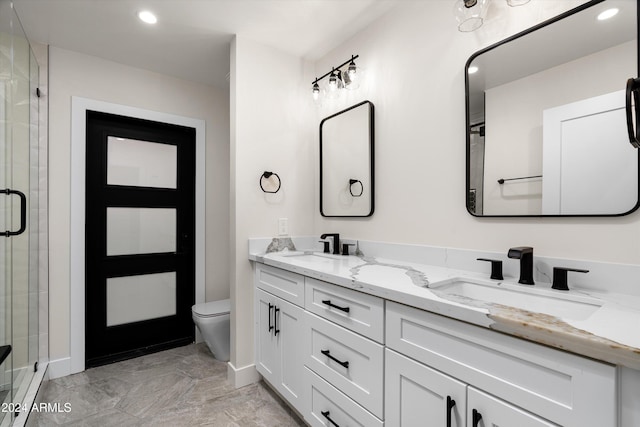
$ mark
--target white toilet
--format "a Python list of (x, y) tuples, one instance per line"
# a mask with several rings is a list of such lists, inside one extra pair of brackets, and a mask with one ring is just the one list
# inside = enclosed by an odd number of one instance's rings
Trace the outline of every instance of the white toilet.
[(230, 356), (230, 299), (214, 301), (194, 305), (192, 308), (192, 318), (210, 350), (213, 354), (215, 359), (222, 361), (228, 361)]

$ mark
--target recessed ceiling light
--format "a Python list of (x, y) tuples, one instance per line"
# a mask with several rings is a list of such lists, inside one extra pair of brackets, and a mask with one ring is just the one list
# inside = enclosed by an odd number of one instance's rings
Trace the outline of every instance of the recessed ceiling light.
[(477, 72), (478, 71), (478, 67), (476, 66), (472, 66), (468, 68), (468, 74), (473, 74)]
[(149, 24), (153, 24), (157, 23), (157, 17), (151, 12), (147, 10), (143, 10), (143, 11), (138, 12), (138, 18), (144, 22)]
[(597, 17), (597, 19), (602, 21), (603, 20), (609, 19), (616, 15), (619, 11), (620, 10), (616, 8), (612, 8), (604, 11), (600, 13)]

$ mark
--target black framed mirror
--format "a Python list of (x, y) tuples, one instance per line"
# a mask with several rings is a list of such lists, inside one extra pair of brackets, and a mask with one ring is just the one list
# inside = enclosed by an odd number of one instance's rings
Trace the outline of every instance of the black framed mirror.
[[(638, 76), (638, 8), (636, 0), (595, 0), (473, 54), (467, 62), (465, 69), (466, 101), (466, 204), (469, 214), (477, 216), (619, 216), (633, 212), (639, 205), (638, 175), (639, 151), (630, 144), (627, 132), (625, 105), (625, 86), (628, 79)], [(617, 13), (603, 20), (601, 13), (616, 9)]]
[(372, 215), (374, 211), (374, 105), (369, 101), (364, 101), (323, 119), (320, 124), (320, 214), (325, 217), (367, 217)]

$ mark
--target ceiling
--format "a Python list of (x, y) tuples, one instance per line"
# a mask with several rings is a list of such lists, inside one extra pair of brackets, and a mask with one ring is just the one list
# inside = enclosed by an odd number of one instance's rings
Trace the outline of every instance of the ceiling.
[[(398, 0), (14, 0), (17, 13), (30, 40), (107, 59), (120, 63), (222, 88), (228, 87), (227, 76), (229, 70), (229, 46), (234, 35), (238, 34), (308, 60), (318, 59), (389, 10)], [(135, 14), (142, 9), (151, 10), (158, 16), (158, 23), (154, 25), (143, 24)]]

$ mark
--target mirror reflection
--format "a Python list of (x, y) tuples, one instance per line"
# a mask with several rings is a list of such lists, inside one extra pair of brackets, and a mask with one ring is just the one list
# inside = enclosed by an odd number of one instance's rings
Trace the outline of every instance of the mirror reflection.
[[(638, 207), (638, 151), (632, 147), (627, 136), (624, 91), (627, 79), (638, 76), (637, 3), (629, 0), (600, 0), (588, 3), (564, 15), (474, 54), (467, 64), (467, 210), (475, 216), (619, 215), (631, 212)], [(614, 9), (619, 10), (607, 19), (599, 19), (602, 13)]]
[(374, 209), (374, 172), (373, 168), (374, 154), (374, 105), (367, 100), (321, 120), (320, 129), (320, 213), (326, 217), (361, 217), (372, 216)]

